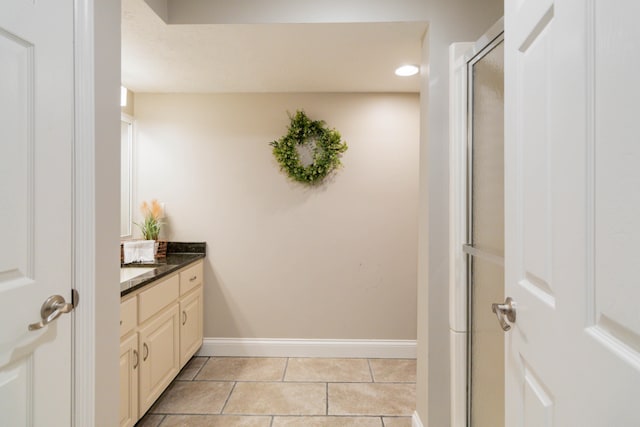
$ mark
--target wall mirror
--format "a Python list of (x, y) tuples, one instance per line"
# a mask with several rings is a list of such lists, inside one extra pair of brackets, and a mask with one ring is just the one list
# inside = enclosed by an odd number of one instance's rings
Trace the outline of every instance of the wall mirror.
[(133, 145), (134, 141), (133, 122), (133, 117), (123, 113), (121, 115), (121, 197), (120, 201), (121, 211), (121, 230), (120, 232), (121, 238), (128, 238), (132, 237), (132, 204), (133, 196), (132, 192), (133, 186)]

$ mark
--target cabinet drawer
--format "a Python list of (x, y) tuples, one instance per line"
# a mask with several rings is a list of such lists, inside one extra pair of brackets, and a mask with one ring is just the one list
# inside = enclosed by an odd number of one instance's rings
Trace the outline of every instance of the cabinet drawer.
[(120, 337), (124, 336), (135, 328), (137, 323), (137, 309), (136, 298), (134, 297), (122, 302), (121, 301), (120, 316)]
[(145, 290), (138, 295), (138, 309), (139, 323), (142, 323), (156, 314), (163, 308), (174, 302), (178, 299), (179, 293), (179, 278), (177, 274), (161, 281), (149, 289)]
[(180, 295), (184, 295), (197, 286), (202, 284), (203, 274), (203, 265), (202, 261), (201, 261), (196, 263), (196, 264), (181, 272), (180, 273)]

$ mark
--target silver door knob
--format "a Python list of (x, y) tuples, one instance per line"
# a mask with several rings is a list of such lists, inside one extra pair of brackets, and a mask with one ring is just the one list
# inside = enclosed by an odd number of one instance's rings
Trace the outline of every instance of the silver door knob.
[(71, 312), (77, 305), (78, 301), (78, 292), (74, 288), (71, 303), (67, 303), (63, 297), (59, 295), (50, 296), (43, 304), (41, 308), (41, 321), (28, 325), (28, 330), (32, 331), (40, 329), (57, 319), (62, 314)]
[(496, 315), (500, 324), (501, 328), (505, 331), (509, 331), (511, 329), (511, 325), (507, 321), (507, 320), (511, 323), (515, 323), (516, 319), (516, 304), (511, 297), (507, 297), (504, 304), (496, 303), (492, 304), (492, 310)]

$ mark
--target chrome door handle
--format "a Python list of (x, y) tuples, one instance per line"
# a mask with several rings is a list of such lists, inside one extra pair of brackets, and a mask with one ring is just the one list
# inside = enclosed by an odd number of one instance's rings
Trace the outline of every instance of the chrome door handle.
[(43, 304), (41, 308), (41, 321), (28, 325), (28, 330), (32, 331), (40, 329), (54, 321), (61, 315), (72, 311), (77, 305), (79, 298), (78, 290), (72, 289), (72, 303), (67, 303), (63, 297), (59, 295), (50, 296)]
[(511, 297), (507, 297), (504, 304), (496, 303), (492, 303), (492, 310), (496, 315), (500, 324), (501, 328), (505, 331), (509, 331), (511, 329), (511, 325), (507, 321), (507, 320), (511, 323), (515, 323), (516, 319), (516, 304)]

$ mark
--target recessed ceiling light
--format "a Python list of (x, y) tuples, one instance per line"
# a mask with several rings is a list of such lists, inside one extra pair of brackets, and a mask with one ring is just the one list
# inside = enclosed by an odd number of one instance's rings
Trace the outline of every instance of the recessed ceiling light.
[(395, 70), (395, 74), (398, 76), (412, 76), (418, 73), (419, 71), (419, 67), (415, 65), (403, 65)]

